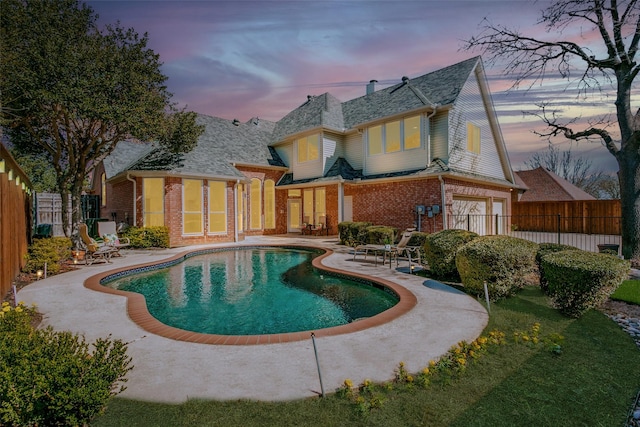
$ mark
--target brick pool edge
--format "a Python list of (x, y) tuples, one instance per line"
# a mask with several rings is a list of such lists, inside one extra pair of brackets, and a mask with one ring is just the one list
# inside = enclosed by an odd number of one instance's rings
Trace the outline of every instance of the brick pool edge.
[[(223, 345), (251, 345), (284, 343), (305, 340), (309, 339), (312, 332), (318, 337), (324, 337), (351, 333), (360, 331), (387, 323), (407, 313), (417, 305), (417, 297), (402, 285), (386, 280), (366, 275), (333, 268), (322, 264), (323, 259), (333, 254), (333, 250), (322, 248), (323, 254), (313, 259), (313, 266), (320, 270), (373, 282), (390, 289), (398, 296), (399, 300), (394, 306), (374, 316), (338, 326), (314, 330), (287, 333), (256, 335), (222, 335), (193, 332), (169, 326), (154, 318), (148, 311), (145, 298), (141, 294), (113, 289), (100, 284), (104, 278), (127, 271), (169, 263), (185, 257), (191, 253), (200, 251), (186, 251), (163, 260), (118, 268), (97, 274), (88, 278), (84, 282), (84, 286), (88, 289), (109, 294), (119, 295), (127, 298), (127, 313), (130, 319), (140, 327), (149, 333), (175, 340), (202, 344)], [(300, 245), (285, 245), (289, 247), (318, 250), (319, 249)], [(281, 245), (260, 245), (268, 247), (284, 247)]]

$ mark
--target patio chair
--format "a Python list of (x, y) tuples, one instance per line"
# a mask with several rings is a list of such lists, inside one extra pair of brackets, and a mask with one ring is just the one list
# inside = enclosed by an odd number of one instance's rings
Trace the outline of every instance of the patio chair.
[(409, 269), (412, 273), (413, 260), (417, 261), (417, 265), (421, 265), (421, 261), (420, 246), (408, 246), (409, 241), (410, 241), (414, 231), (413, 229), (407, 229), (403, 234), (398, 244), (392, 247), (392, 254), (396, 259), (396, 265), (399, 265), (399, 258), (403, 258), (409, 260)]
[(115, 221), (108, 221), (104, 222), (97, 222), (98, 230), (98, 234), (105, 244), (111, 246), (115, 251), (113, 256), (122, 256), (119, 251), (123, 248), (130, 246), (130, 241), (128, 237), (120, 238), (117, 234), (116, 224)]
[(88, 235), (88, 227), (85, 223), (79, 225), (79, 234), (83, 243), (87, 249), (84, 259), (86, 265), (90, 265), (94, 262), (101, 260), (110, 263), (111, 256), (118, 250), (106, 244), (100, 244)]
[(317, 235), (321, 235), (322, 231), (325, 230), (325, 226), (326, 218), (325, 216), (321, 216), (320, 218), (319, 216), (319, 222), (311, 227), (310, 231), (313, 236), (313, 234)]

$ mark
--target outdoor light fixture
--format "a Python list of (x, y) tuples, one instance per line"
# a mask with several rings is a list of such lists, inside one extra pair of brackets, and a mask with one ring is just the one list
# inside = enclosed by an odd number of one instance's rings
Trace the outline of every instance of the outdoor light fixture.
[(37, 270), (36, 275), (37, 275), (37, 279), (40, 280), (42, 278), (43, 274), (43, 270)]

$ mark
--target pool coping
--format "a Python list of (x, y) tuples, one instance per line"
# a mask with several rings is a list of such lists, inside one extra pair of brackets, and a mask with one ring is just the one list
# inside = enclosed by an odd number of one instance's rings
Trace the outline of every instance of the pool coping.
[[(173, 263), (193, 253), (204, 252), (200, 250), (185, 251), (163, 260), (117, 268), (91, 276), (84, 281), (84, 288), (108, 294), (123, 296), (127, 298), (127, 313), (130, 319), (143, 329), (149, 333), (173, 340), (203, 344), (218, 345), (254, 345), (284, 343), (307, 340), (312, 333), (317, 337), (325, 337), (353, 333), (385, 324), (407, 313), (417, 305), (417, 297), (405, 287), (388, 280), (350, 271), (335, 268), (322, 264), (322, 260), (334, 253), (332, 249), (292, 244), (287, 245), (256, 245), (260, 247), (272, 247), (276, 248), (287, 247), (302, 249), (320, 250), (325, 252), (312, 260), (312, 264), (315, 268), (327, 272), (372, 282), (390, 289), (398, 296), (399, 300), (394, 306), (374, 316), (338, 326), (313, 330), (286, 333), (255, 335), (228, 335), (208, 334), (189, 331), (166, 325), (155, 318), (149, 313), (144, 296), (137, 293), (118, 290), (104, 286), (101, 282), (105, 278), (132, 270), (142, 269), (154, 266)], [(236, 247), (247, 249), (246, 245)], [(226, 247), (230, 251), (235, 247)]]

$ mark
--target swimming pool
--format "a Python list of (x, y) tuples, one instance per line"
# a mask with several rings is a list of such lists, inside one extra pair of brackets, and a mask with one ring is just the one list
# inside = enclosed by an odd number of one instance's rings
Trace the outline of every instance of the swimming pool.
[(353, 280), (344, 275), (319, 270), (311, 264), (323, 251), (296, 248), (265, 247), (218, 250), (201, 254), (195, 253), (169, 265), (162, 265), (129, 274), (117, 274), (102, 280), (102, 284), (116, 290), (139, 293), (144, 296), (149, 313), (162, 323), (182, 330), (205, 334), (244, 335), (278, 334), (329, 328), (374, 316), (396, 305), (400, 299), (393, 290), (366, 280)]

